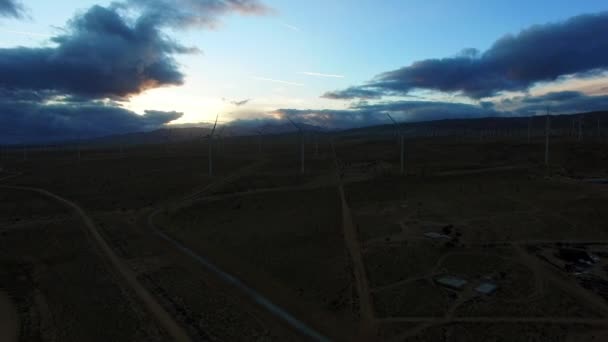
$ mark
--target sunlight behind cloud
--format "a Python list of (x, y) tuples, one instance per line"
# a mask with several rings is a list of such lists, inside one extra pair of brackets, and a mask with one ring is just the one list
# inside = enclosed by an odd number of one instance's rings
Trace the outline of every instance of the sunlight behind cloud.
[(193, 123), (213, 120), (218, 113), (222, 113), (228, 110), (230, 105), (219, 98), (196, 96), (179, 90), (175, 88), (160, 88), (149, 90), (142, 94), (132, 97), (129, 102), (125, 103), (125, 107), (138, 113), (143, 113), (145, 110), (153, 108), (159, 110), (172, 110), (185, 113), (180, 119), (173, 122), (173, 124), (184, 123)]

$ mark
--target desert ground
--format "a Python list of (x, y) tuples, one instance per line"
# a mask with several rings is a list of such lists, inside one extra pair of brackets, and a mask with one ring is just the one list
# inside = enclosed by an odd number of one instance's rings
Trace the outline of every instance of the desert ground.
[[(7, 340), (40, 341), (251, 341), (339, 340), (343, 341), (600, 341), (608, 337), (608, 189), (608, 140), (605, 136), (557, 134), (551, 137), (548, 165), (544, 163), (545, 138), (540, 134), (476, 131), (408, 133), (404, 141), (404, 175), (400, 170), (400, 145), (393, 128), (305, 134), (305, 167), (301, 175), (298, 137), (294, 134), (266, 136), (260, 149), (258, 137), (228, 137), (214, 144), (214, 176), (208, 175), (207, 141), (200, 141), (119, 147), (113, 146), (55, 147), (9, 148), (2, 153), (0, 182), (0, 327)], [(458, 286), (441, 282), (445, 277), (462, 281)]]

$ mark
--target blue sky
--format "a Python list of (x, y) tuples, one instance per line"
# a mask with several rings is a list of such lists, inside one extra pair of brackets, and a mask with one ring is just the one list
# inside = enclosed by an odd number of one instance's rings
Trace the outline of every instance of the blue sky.
[[(502, 36), (517, 33), (534, 25), (559, 22), (580, 14), (591, 14), (608, 10), (608, 4), (605, 0), (569, 1), (486, 1), (476, 0), (446, 1), (419, 0), (405, 1), (390, 0), (384, 1), (322, 1), (318, 0), (304, 1), (267, 0), (262, 3), (273, 9), (274, 13), (263, 15), (245, 15), (229, 13), (218, 18), (219, 26), (213, 29), (197, 27), (184, 28), (165, 28), (164, 32), (174, 40), (184, 45), (200, 48), (202, 53), (175, 56), (186, 82), (179, 86), (161, 87), (133, 95), (121, 102), (124, 107), (139, 113), (145, 110), (179, 111), (185, 114), (177, 123), (206, 121), (220, 113), (227, 120), (243, 117), (247, 118), (282, 108), (299, 109), (347, 109), (353, 103), (319, 97), (326, 92), (364, 83), (380, 73), (397, 69), (421, 60), (454, 56), (465, 48), (475, 48), (483, 52)], [(54, 46), (46, 35), (57, 35), (71, 18), (95, 5), (109, 6), (110, 1), (90, 0), (66, 0), (60, 1), (25, 0), (26, 19), (0, 18), (0, 48)], [(221, 98), (233, 100), (252, 99), (245, 105), (237, 108)], [(478, 102), (456, 94), (449, 94), (451, 101)], [(325, 77), (303, 74), (302, 72), (329, 74), (342, 77)], [(431, 94), (430, 98), (445, 99), (444, 94)]]

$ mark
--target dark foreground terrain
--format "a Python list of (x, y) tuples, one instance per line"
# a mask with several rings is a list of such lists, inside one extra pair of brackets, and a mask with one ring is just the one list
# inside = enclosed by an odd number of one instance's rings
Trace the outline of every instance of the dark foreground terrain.
[(397, 140), (390, 129), (307, 136), (305, 174), (300, 174), (297, 136), (266, 136), (261, 153), (255, 137), (228, 138), (215, 146), (214, 177), (209, 177), (205, 142), (139, 146), (123, 149), (89, 146), (78, 155), (75, 150), (33, 148), (26, 152), (16, 149), (3, 153), (0, 194), (0, 316), (5, 340), (41, 341), (294, 340), (496, 341), (601, 341), (608, 338), (608, 189), (608, 140), (603, 136), (556, 133), (551, 138), (549, 163), (544, 165), (544, 136), (535, 130), (529, 140), (524, 131), (463, 130), (410, 132), (405, 140), (405, 175), (401, 175)]

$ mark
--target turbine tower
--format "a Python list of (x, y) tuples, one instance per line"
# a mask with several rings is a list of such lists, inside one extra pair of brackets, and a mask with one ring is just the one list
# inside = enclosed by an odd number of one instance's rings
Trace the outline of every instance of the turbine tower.
[(528, 145), (531, 141), (531, 132), (532, 120), (532, 116), (529, 116), (528, 123), (527, 139)]
[(261, 158), (263, 151), (263, 149), (262, 151), (263, 143), (263, 132), (264, 128), (263, 127), (255, 131), (258, 135), (258, 153)]
[(213, 175), (213, 158), (212, 151), (213, 143), (213, 138), (217, 125), (218, 120), (219, 118), (219, 114), (218, 114), (211, 132), (208, 137), (209, 138), (208, 147), (209, 170), (209, 176), (212, 177)]
[(226, 126), (225, 124), (221, 126), (217, 135), (218, 139), (218, 152), (220, 153), (224, 153), (225, 142), (224, 137), (225, 139), (224, 132), (226, 128)]
[(548, 165), (549, 161), (549, 146), (550, 128), (551, 130), (550, 123), (550, 119), (549, 110), (547, 106), (546, 113), (546, 118), (545, 139), (545, 156), (544, 161), (545, 165)]
[(398, 136), (400, 147), (400, 174), (403, 175), (405, 174), (405, 170), (404, 166), (405, 162), (404, 157), (405, 157), (404, 152), (404, 135), (402, 130), (398, 123), (393, 119), (391, 115), (387, 113), (387, 115), (391, 121), (392, 121), (395, 126), (396, 130), (397, 133), (398, 131)]
[(578, 119), (578, 140), (579, 142), (583, 140), (583, 116), (581, 115)]
[(290, 122), (298, 131), (300, 147), (300, 158), (301, 164), (300, 169), (300, 173), (303, 174), (305, 173), (305, 148), (304, 143), (305, 145), (304, 138), (304, 133), (301, 127), (298, 125), (287, 116), (287, 118)]

